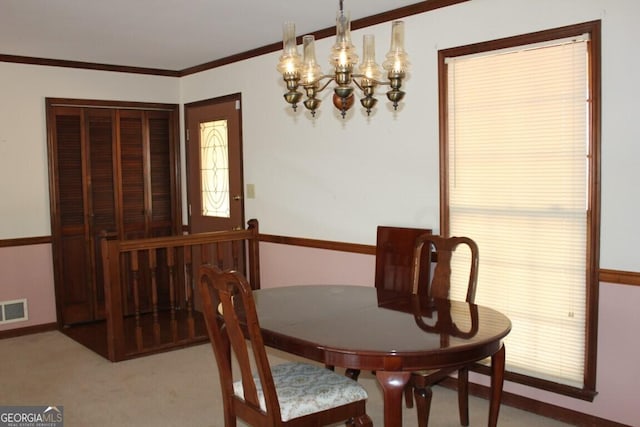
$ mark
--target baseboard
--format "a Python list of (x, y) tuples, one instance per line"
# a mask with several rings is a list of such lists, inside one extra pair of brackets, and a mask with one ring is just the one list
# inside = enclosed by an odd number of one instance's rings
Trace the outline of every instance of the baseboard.
[(0, 331), (0, 339), (10, 338), (15, 337), (27, 335), (37, 333), (50, 331), (59, 329), (56, 322), (31, 326), (26, 327)]
[[(581, 427), (632, 427), (627, 425), (608, 420), (562, 407), (539, 401), (512, 393), (507, 392), (503, 392), (502, 397), (502, 404), (533, 413), (542, 416)], [(490, 388), (486, 386), (472, 383), (469, 383), (469, 393), (474, 396), (489, 399), (490, 393)], [(457, 389), (457, 380), (453, 378), (447, 378), (439, 384), (450, 389)]]

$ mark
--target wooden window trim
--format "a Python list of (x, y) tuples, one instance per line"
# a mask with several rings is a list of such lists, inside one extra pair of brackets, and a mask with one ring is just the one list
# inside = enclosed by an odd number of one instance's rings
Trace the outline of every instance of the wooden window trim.
[(558, 28), (441, 50), (438, 54), (439, 93), (440, 161), (440, 203), (441, 233), (445, 235), (449, 234), (449, 190), (446, 178), (448, 171), (448, 159), (446, 145), (448, 140), (447, 73), (445, 58), (472, 54), (516, 46), (549, 41), (589, 33), (590, 37), (590, 60), (589, 64), (590, 92), (593, 96), (590, 105), (590, 143), (592, 156), (589, 160), (590, 164), (589, 203), (588, 209), (590, 213), (587, 234), (587, 264), (586, 319), (584, 388), (576, 388), (527, 376), (507, 373), (506, 379), (519, 383), (585, 400), (592, 401), (596, 393), (597, 341), (598, 313), (600, 224), (600, 158), (601, 136), (601, 21), (597, 20)]

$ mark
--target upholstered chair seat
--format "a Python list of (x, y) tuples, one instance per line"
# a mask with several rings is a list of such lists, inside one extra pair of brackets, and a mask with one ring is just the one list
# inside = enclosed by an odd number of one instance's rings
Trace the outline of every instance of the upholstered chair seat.
[[(305, 363), (292, 362), (271, 366), (272, 374), (280, 407), (282, 422), (288, 420), (368, 398), (366, 390), (356, 382), (344, 376), (322, 367)], [(262, 388), (258, 377), (254, 376), (261, 409), (266, 410), (266, 405)], [(242, 399), (244, 395), (242, 381), (236, 381), (233, 385), (235, 395)]]

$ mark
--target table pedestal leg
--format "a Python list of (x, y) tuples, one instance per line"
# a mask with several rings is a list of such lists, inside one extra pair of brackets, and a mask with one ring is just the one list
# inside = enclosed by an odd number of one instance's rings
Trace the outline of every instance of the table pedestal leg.
[(411, 373), (407, 372), (380, 371), (376, 371), (376, 376), (382, 388), (384, 403), (384, 427), (402, 427), (402, 410), (403, 394), (405, 387), (409, 380)]
[(491, 427), (496, 427), (501, 403), (501, 399), (504, 379), (505, 361), (505, 348), (504, 345), (491, 357), (491, 392), (489, 413), (488, 426)]

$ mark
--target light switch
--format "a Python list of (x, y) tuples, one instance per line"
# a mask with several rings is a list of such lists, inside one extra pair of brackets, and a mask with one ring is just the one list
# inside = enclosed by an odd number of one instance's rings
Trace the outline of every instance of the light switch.
[(255, 185), (253, 184), (247, 184), (246, 187), (246, 198), (249, 199), (254, 199), (255, 197)]

